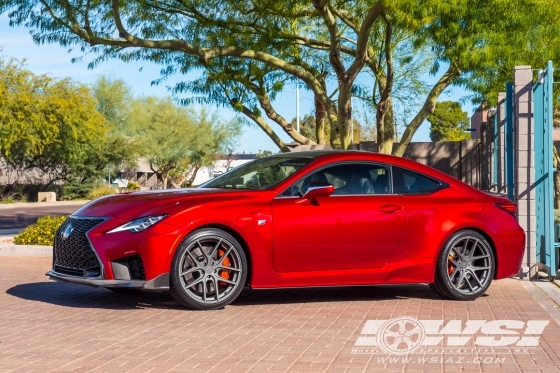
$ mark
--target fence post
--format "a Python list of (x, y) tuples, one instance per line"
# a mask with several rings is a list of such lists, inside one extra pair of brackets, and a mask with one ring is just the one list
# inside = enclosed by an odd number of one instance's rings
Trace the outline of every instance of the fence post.
[(505, 164), (506, 164), (505, 157), (505, 139), (506, 117), (506, 93), (501, 91), (498, 95), (498, 105), (496, 114), (498, 119), (497, 150), (497, 166), (498, 170), (497, 174), (497, 178), (494, 182), (496, 185), (496, 191), (500, 193), (506, 193)]
[[(514, 103), (515, 160), (515, 199), (518, 204), (518, 219), (519, 223), (526, 233), (526, 246), (525, 253), (522, 263), (522, 277), (531, 278), (536, 275), (536, 213), (534, 185), (535, 181), (534, 152), (533, 146), (534, 140), (532, 110), (532, 71), (530, 66), (517, 66), (514, 71), (514, 81), (513, 85)], [(510, 188), (508, 184), (508, 193)]]

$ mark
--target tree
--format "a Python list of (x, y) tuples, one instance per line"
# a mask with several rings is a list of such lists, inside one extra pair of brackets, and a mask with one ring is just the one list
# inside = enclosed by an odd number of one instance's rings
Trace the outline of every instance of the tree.
[(469, 139), (471, 136), (469, 132), (464, 131), (470, 127), (470, 119), (467, 113), (462, 110), (461, 106), (458, 102), (448, 101), (444, 101), (438, 103), (433, 113), (428, 116), (428, 120), (431, 124), (430, 135), (431, 141), (459, 141)]
[(170, 187), (191, 186), (200, 168), (212, 164), (216, 153), (224, 150), (234, 142), (240, 134), (240, 126), (237, 120), (226, 121), (220, 120), (217, 113), (212, 113), (203, 108), (199, 111), (178, 106), (174, 104), (171, 98), (158, 98), (148, 96), (135, 101), (129, 116), (127, 129), (140, 152), (147, 160), (152, 170), (165, 188)]
[(559, 50), (557, 12), (560, 6), (556, 0), (484, 2), (430, 0), (368, 1), (311, 0), (215, 1), (186, 0), (180, 1), (161, 0), (86, 2), (75, 0), (0, 0), (0, 12), (9, 12), (11, 24), (28, 26), (36, 43), (57, 42), (65, 46), (78, 45), (85, 52), (96, 55), (93, 66), (109, 58), (119, 58), (125, 61), (145, 60), (164, 65), (162, 79), (172, 74), (202, 71), (202, 78), (196, 82), (179, 83), (173, 90), (177, 93), (199, 91), (202, 100), (232, 107), (260, 126), (283, 151), (289, 150), (265, 121), (262, 113), (275, 122), (297, 143), (313, 143), (299, 133), (273, 108), (274, 97), (289, 82), (300, 81), (313, 95), (316, 104), (317, 142), (324, 141), (323, 125), (330, 127), (330, 144), (345, 149), (351, 147), (352, 100), (358, 76), (370, 75), (372, 79), (367, 84), (375, 112), (378, 144), (381, 152), (391, 152), (394, 137), (395, 103), (393, 92), (399, 80), (407, 80), (410, 74), (405, 73), (429, 62), (432, 74), (439, 74), (437, 81), (429, 88), (420, 108), (411, 118), (394, 153), (401, 156), (417, 129), (434, 110), (439, 96), (450, 85), (462, 85), (474, 91), (479, 102), (491, 96), (508, 80), (513, 64), (541, 62), (543, 55), (557, 55)]
[(96, 101), (88, 88), (69, 79), (56, 80), (46, 75), (36, 75), (25, 69), (25, 64), (13, 59), (6, 60), (0, 57), (0, 155), (10, 167), (20, 173), (26, 171), (38, 171), (49, 177), (50, 183), (58, 181), (85, 183), (98, 177), (108, 163), (115, 162), (122, 155), (108, 140), (108, 122), (96, 109)]

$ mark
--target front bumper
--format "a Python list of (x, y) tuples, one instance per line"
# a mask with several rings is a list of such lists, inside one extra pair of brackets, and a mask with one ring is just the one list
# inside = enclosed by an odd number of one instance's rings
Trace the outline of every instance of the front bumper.
[(79, 284), (96, 287), (117, 288), (126, 288), (144, 290), (161, 291), (165, 291), (169, 290), (169, 273), (164, 273), (151, 280), (146, 281), (142, 280), (111, 280), (96, 278), (79, 277), (67, 275), (55, 272), (51, 270), (45, 274), (52, 279), (58, 281), (74, 283)]

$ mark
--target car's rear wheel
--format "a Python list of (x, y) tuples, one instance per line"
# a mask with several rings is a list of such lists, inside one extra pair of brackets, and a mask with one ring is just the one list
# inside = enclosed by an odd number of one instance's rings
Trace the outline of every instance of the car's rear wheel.
[(248, 269), (246, 256), (242, 247), (236, 239), (228, 233), (218, 229), (208, 228), (195, 231), (185, 238), (176, 251), (172, 264), (170, 279), (170, 292), (173, 298), (190, 309), (205, 310), (222, 308), (237, 298), (245, 283)]
[(478, 232), (471, 230), (464, 230), (456, 233), (449, 238), (440, 252), (437, 263), (435, 281), (430, 287), (438, 294), (446, 298), (457, 300), (474, 300), (486, 292), (492, 281), (495, 271), (495, 257), (490, 243)]

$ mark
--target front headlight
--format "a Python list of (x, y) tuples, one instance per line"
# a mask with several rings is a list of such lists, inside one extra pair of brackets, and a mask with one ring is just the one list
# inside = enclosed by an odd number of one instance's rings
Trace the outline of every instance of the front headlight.
[(118, 227), (107, 232), (108, 233), (113, 233), (123, 231), (129, 231), (134, 233), (142, 231), (157, 223), (166, 217), (167, 217), (167, 214), (163, 215), (151, 216), (136, 219)]

